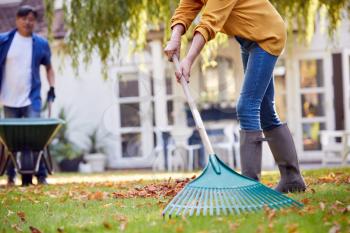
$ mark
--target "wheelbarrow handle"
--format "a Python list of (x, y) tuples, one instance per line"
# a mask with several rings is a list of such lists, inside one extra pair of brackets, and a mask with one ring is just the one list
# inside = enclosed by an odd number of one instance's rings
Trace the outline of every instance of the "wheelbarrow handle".
[[(190, 93), (190, 91), (187, 82), (183, 76), (182, 75), (180, 81), (185, 95), (196, 124), (197, 129), (199, 132), (202, 141), (206, 150), (210, 155), (214, 154), (214, 150), (213, 149), (207, 133), (205, 129), (205, 127), (199, 112), (196, 106), (195, 102)], [(176, 55), (172, 55), (174, 56), (172, 58), (175, 65), (176, 70), (181, 73), (179, 61)]]

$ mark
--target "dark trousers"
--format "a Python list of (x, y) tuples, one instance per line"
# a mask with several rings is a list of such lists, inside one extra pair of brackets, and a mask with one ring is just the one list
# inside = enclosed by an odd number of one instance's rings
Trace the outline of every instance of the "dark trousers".
[[(35, 111), (29, 106), (17, 108), (4, 106), (5, 119), (6, 118), (39, 118), (40, 116), (40, 112)], [(41, 160), (40, 163), (38, 172), (35, 175), (38, 177), (47, 177), (47, 173), (45, 165), (43, 160)], [(10, 179), (13, 179), (16, 175), (16, 173), (14, 165), (12, 161), (10, 159), (9, 164), (7, 170), (7, 174)], [(31, 153), (30, 151), (22, 151), (23, 155), (26, 156), (26, 154)]]

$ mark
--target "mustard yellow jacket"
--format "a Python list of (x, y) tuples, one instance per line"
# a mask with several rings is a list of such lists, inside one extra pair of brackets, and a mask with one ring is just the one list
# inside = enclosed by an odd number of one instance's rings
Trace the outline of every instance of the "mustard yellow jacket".
[(196, 26), (194, 31), (200, 33), (208, 41), (214, 38), (217, 32), (223, 32), (230, 36), (237, 36), (257, 42), (261, 48), (273, 55), (277, 56), (280, 55), (285, 45), (286, 37), (286, 28), (283, 19), (277, 11), (268, 0), (181, 0), (179, 5), (174, 14), (171, 20), (171, 27), (177, 24), (182, 24), (187, 30), (190, 25), (199, 12), (204, 8), (201, 17), (199, 24)]

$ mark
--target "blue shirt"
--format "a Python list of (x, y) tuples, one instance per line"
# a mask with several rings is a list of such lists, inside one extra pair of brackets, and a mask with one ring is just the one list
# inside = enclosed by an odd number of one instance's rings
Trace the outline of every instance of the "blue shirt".
[[(38, 35), (33, 33), (32, 37), (33, 41), (32, 63), (31, 65), (32, 75), (31, 90), (29, 96), (34, 111), (40, 111), (42, 103), (40, 94), (41, 92), (40, 64), (41, 65), (49, 66), (51, 63), (51, 51), (47, 40), (42, 37)], [(0, 34), (0, 92), (1, 90), (1, 86), (3, 78), (6, 59), (9, 49), (17, 29), (12, 30), (12, 31)]]

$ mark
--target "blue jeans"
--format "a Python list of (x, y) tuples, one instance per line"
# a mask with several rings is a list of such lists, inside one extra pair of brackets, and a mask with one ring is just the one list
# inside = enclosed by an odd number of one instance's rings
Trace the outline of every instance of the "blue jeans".
[[(29, 106), (17, 108), (10, 107), (4, 106), (5, 119), (6, 118), (39, 118), (40, 116), (40, 112), (35, 111)], [(39, 167), (38, 173), (35, 175), (38, 177), (46, 177), (47, 173), (45, 165), (43, 160), (41, 160)], [(13, 179), (16, 175), (16, 174), (13, 162), (10, 160), (7, 170), (7, 174), (10, 179)], [(25, 151), (22, 153), (30, 153), (29, 151)]]
[(273, 70), (278, 57), (270, 54), (261, 48), (259, 46), (256, 42), (250, 41), (236, 36), (237, 41), (240, 43), (241, 47), (242, 58), (245, 76), (237, 107), (237, 116), (242, 130), (253, 131), (272, 129), (282, 124), (275, 110), (274, 93), (274, 89)]

